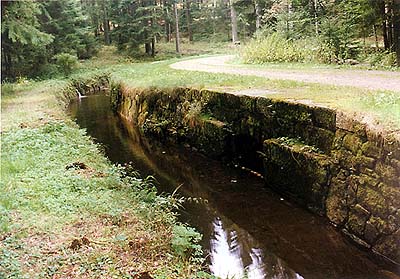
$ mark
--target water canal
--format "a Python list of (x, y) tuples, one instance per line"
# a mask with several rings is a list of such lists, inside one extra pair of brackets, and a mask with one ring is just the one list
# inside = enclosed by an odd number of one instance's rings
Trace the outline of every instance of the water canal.
[(324, 218), (316, 216), (288, 201), (264, 187), (264, 181), (258, 176), (234, 166), (226, 166), (220, 162), (209, 159), (187, 146), (176, 146), (144, 138), (132, 124), (126, 122), (111, 111), (109, 99), (106, 95), (93, 95), (72, 103), (70, 107), (70, 114), (82, 128), (87, 129), (88, 134), (104, 147), (106, 155), (114, 163), (123, 163), (132, 162), (133, 166), (144, 176), (153, 175), (156, 179), (156, 183), (160, 192), (172, 192), (178, 187), (181, 195), (194, 198), (197, 202), (185, 202), (185, 209), (180, 212), (180, 220), (194, 227), (203, 234), (202, 245), (208, 259), (210, 271), (215, 275), (222, 278), (383, 278), (398, 278), (393, 267), (380, 263), (369, 254), (359, 249), (331, 226)]

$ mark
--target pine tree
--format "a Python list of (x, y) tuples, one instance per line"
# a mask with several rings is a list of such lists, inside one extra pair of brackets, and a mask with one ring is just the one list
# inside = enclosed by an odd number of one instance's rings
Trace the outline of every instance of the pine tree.
[(21, 75), (29, 74), (32, 70), (32, 63), (38, 63), (42, 57), (38, 57), (40, 53), (43, 53), (45, 46), (49, 44), (53, 41), (54, 37), (40, 30), (40, 24), (38, 18), (42, 13), (39, 3), (26, 1), (1, 1), (2, 15), (2, 26), (1, 30), (2, 40), (1, 49), (2, 47), (2, 79), (8, 78), (13, 79)]

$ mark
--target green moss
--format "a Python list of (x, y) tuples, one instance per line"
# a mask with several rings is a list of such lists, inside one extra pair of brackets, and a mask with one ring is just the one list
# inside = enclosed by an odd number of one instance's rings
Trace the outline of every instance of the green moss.
[(361, 237), (363, 236), (366, 223), (370, 216), (370, 212), (358, 204), (354, 206), (354, 207), (350, 209), (348, 221), (346, 225), (352, 232)]
[(346, 149), (350, 151), (354, 154), (358, 154), (357, 153), (360, 148), (362, 143), (361, 139), (357, 136), (353, 134), (348, 134), (344, 137), (343, 141), (343, 145)]
[(370, 187), (360, 186), (358, 189), (357, 195), (357, 199), (359, 203), (369, 210), (372, 214), (378, 216), (378, 217), (387, 218), (389, 211), (389, 204), (388, 202), (383, 195), (375, 190), (368, 188)]

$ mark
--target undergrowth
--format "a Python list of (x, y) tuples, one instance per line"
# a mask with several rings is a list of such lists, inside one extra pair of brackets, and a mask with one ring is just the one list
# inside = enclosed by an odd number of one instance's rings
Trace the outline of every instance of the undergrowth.
[(249, 41), (241, 50), (241, 55), (243, 62), (250, 64), (281, 63), (308, 63), (321, 64), (350, 65), (368, 69), (396, 69), (396, 54), (384, 51), (378, 51), (372, 48), (365, 48), (362, 52), (357, 48), (356, 54), (347, 53), (348, 57), (344, 54), (338, 54), (332, 46), (321, 38), (287, 39), (281, 34), (275, 32), (267, 34), (261, 32), (254, 38)]
[[(2, 116), (8, 123), (2, 133), (1, 142), (0, 227), (0, 278), (133, 278), (147, 274), (154, 278), (205, 278), (206, 273), (202, 271), (202, 257), (197, 242), (202, 235), (177, 222), (174, 207), (180, 202), (175, 196), (159, 196), (150, 179), (141, 178), (129, 167), (112, 165), (105, 157), (84, 130), (80, 129), (63, 115), (55, 99), (57, 92), (49, 87), (43, 92), (30, 83), (25, 91), (19, 88), (14, 96), (9, 96), (2, 105)], [(24, 115), (13, 115), (20, 105), (24, 110)]]

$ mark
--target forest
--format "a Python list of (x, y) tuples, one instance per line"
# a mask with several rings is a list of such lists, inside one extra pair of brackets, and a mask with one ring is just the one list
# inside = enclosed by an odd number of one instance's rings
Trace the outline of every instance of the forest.
[(211, 46), (216, 42), (231, 42), (236, 45), (241, 45), (243, 60), (249, 63), (282, 62), (302, 62), (344, 64), (367, 64), (371, 66), (394, 67), (400, 63), (400, 0), (191, 0), (59, 0), (54, 1), (1, 1), (2, 15), (2, 58), (2, 80), (14, 80), (20, 77), (33, 77), (48, 78), (61, 73), (68, 74), (79, 59), (88, 59), (95, 55), (101, 45), (115, 45), (119, 50), (133, 57), (155, 57), (159, 56), (158, 44), (162, 42), (175, 42), (177, 54), (180, 54), (180, 42), (208, 42)]
[(32, 278), (229, 279), (300, 278), (400, 278), (400, 267), (400, 0), (22, 0), (1, 0), (0, 251), (0, 279)]

